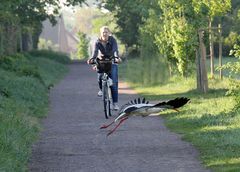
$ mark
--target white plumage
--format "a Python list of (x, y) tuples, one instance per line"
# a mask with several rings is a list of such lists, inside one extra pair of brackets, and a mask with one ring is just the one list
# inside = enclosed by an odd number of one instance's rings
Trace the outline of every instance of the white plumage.
[(107, 128), (114, 123), (121, 121), (107, 134), (109, 135), (113, 133), (120, 125), (120, 124), (131, 116), (137, 116), (137, 115), (145, 117), (145, 116), (149, 116), (149, 115), (158, 113), (167, 109), (170, 109), (178, 111), (177, 108), (184, 106), (185, 104), (189, 102), (190, 99), (189, 99), (185, 97), (179, 97), (168, 101), (164, 101), (156, 104), (149, 104), (149, 102), (144, 99), (146, 98), (141, 99), (139, 98), (129, 102), (127, 104), (123, 105), (119, 111), (118, 115), (114, 120), (114, 121), (107, 125), (104, 125), (100, 128), (102, 129)]

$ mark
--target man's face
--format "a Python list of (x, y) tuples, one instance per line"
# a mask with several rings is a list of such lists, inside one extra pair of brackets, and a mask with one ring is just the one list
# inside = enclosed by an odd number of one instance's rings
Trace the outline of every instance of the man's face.
[(99, 32), (101, 32), (101, 38), (103, 41), (107, 41), (109, 37), (109, 33), (110, 34), (108, 30), (109, 29), (103, 29)]

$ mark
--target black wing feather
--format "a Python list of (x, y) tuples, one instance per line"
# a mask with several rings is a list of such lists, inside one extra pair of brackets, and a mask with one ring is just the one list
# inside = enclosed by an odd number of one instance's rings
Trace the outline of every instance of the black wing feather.
[(173, 108), (175, 109), (183, 106), (191, 99), (184, 97), (180, 97), (176, 98), (172, 100), (161, 102), (153, 106), (156, 107), (160, 107)]

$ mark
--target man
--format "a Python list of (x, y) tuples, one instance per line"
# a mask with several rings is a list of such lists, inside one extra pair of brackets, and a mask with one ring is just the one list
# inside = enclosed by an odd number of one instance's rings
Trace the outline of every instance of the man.
[[(93, 54), (92, 58), (87, 61), (88, 64), (92, 64), (97, 57), (100, 61), (104, 56), (109, 56), (107, 57), (113, 56), (115, 59), (115, 63), (112, 64), (112, 68), (111, 70), (110, 77), (113, 81), (113, 85), (111, 87), (113, 103), (113, 110), (119, 110), (119, 108), (117, 104), (118, 102), (118, 65), (117, 63), (121, 62), (121, 60), (118, 56), (118, 46), (116, 41), (114, 37), (110, 35), (112, 34), (107, 26), (104, 26), (100, 28), (100, 37), (95, 43)], [(103, 74), (103, 73), (100, 69), (96, 69), (98, 74), (98, 79), (99, 89), (98, 96), (102, 96), (102, 87), (101, 78)]]

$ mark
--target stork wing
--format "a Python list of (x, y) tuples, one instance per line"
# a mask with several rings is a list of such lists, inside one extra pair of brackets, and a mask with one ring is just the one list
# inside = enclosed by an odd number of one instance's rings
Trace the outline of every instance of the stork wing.
[(124, 110), (125, 109), (127, 109), (125, 108), (131, 105), (146, 104), (150, 103), (149, 102), (148, 100), (147, 102), (145, 98), (140, 98), (139, 96), (139, 98), (132, 100), (122, 106), (121, 107), (119, 111), (120, 112)]
[(177, 97), (177, 98), (167, 101), (161, 102), (153, 106), (156, 107), (160, 107), (170, 109), (176, 109), (185, 105), (190, 99), (185, 97)]
[(126, 104), (125, 105), (139, 104), (147, 104), (150, 102), (145, 100), (147, 99), (143, 98), (141, 99), (140, 97), (136, 99), (130, 101)]

